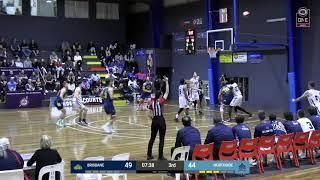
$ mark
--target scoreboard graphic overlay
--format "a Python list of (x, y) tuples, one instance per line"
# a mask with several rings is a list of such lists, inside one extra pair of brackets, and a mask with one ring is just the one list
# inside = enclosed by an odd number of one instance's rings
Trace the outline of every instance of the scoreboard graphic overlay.
[(206, 174), (217, 173), (242, 174), (250, 174), (250, 168), (249, 161), (71, 161), (71, 173), (76, 174), (91, 173), (89, 174), (98, 173), (197, 173), (201, 174), (202, 173)]

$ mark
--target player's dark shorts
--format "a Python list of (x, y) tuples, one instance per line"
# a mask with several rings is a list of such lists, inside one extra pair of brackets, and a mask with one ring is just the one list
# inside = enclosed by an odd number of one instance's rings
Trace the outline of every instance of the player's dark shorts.
[(57, 96), (54, 102), (54, 106), (57, 107), (58, 111), (59, 110), (63, 109), (63, 101), (60, 96)]
[(232, 95), (225, 95), (224, 97), (223, 104), (228, 105), (230, 105), (231, 101), (232, 101), (233, 97)]
[(104, 109), (106, 113), (106, 114), (111, 115), (115, 115), (116, 114), (115, 109), (113, 104), (113, 100), (105, 100), (104, 103)]
[(143, 92), (141, 96), (141, 99), (146, 99), (151, 98), (151, 93)]

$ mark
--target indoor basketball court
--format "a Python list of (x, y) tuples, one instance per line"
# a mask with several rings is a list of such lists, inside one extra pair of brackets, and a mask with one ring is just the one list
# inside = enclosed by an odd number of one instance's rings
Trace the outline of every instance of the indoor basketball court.
[(317, 36), (320, 3), (315, 0), (274, 0), (264, 1), (242, 0), (123, 0), (116, 1), (100, 0), (63, 0), (59, 1), (25, 0), (0, 1), (0, 21), (4, 25), (0, 31), (0, 179), (16, 180), (31, 179), (75, 179), (79, 180), (122, 179), (129, 180), (160, 179), (317, 179), (320, 175), (319, 165), (320, 149), (320, 85), (318, 65), (319, 56)]

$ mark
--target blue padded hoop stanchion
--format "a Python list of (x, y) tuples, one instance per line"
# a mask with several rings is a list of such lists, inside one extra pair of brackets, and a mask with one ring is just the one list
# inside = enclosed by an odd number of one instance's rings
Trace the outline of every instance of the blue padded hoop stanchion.
[(295, 73), (291, 72), (289, 72), (288, 75), (288, 80), (289, 96), (289, 107), (291, 112), (293, 113), (297, 112), (297, 107), (296, 103), (292, 101), (292, 100), (296, 98), (295, 81)]

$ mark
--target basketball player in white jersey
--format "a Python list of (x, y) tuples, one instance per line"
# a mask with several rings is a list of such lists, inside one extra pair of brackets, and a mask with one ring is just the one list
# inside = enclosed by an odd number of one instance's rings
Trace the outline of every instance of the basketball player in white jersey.
[(315, 82), (313, 81), (309, 81), (308, 84), (308, 90), (304, 92), (302, 96), (298, 97), (297, 99), (293, 99), (294, 102), (297, 102), (305, 98), (307, 98), (309, 102), (310, 106), (317, 108), (318, 114), (320, 114), (320, 91), (316, 90), (315, 87)]
[[(190, 80), (191, 97), (191, 99), (194, 104), (194, 109), (196, 110), (198, 102), (199, 102), (199, 95), (200, 87), (199, 89), (200, 84), (199, 79), (200, 78), (195, 71), (193, 74), (193, 76)], [(200, 108), (199, 110), (199, 114), (202, 114), (202, 112)]]
[(77, 110), (79, 115), (78, 124), (81, 125), (88, 125), (86, 121), (86, 117), (88, 109), (83, 103), (82, 98), (81, 82), (78, 82), (78, 86), (76, 87), (74, 92), (73, 95), (73, 107)]
[(242, 101), (243, 97), (241, 92), (237, 84), (232, 78), (230, 81), (230, 84), (228, 86), (230, 90), (231, 90), (233, 94), (233, 98), (230, 104), (231, 107), (229, 111), (229, 116), (231, 117), (232, 110), (233, 108), (235, 112), (237, 115), (237, 110), (239, 110), (249, 115), (249, 117), (252, 117), (252, 114), (245, 110), (246, 109), (241, 108)]
[(185, 111), (185, 114), (188, 115), (189, 107), (189, 102), (187, 90), (188, 91), (184, 78), (180, 80), (179, 91), (179, 110), (175, 117), (175, 121), (178, 122), (178, 120), (179, 116), (182, 111)]

